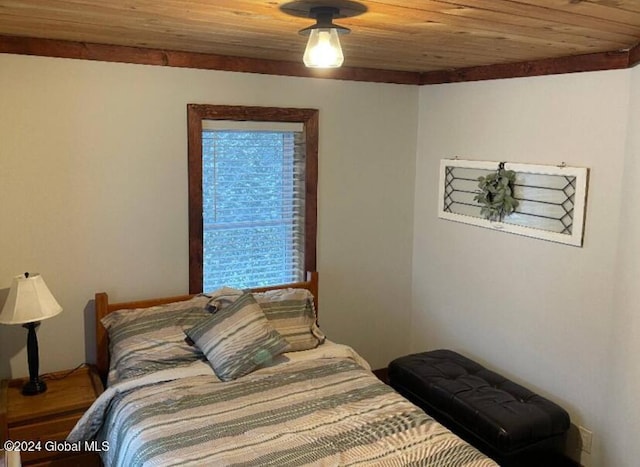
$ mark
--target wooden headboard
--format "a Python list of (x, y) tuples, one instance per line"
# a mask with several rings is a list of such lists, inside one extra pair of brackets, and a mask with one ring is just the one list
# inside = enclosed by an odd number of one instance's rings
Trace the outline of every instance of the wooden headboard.
[[(184, 295), (118, 303), (109, 303), (107, 293), (102, 292), (95, 295), (96, 333), (96, 345), (97, 351), (96, 366), (101, 378), (105, 379), (109, 369), (109, 347), (108, 334), (101, 322), (101, 319), (110, 313), (117, 310), (130, 309), (146, 308), (179, 301), (186, 301), (195, 295)], [(289, 284), (274, 286), (255, 288), (250, 290), (254, 292), (260, 292), (277, 289), (290, 288), (304, 288), (309, 290), (314, 296), (314, 303), (317, 313), (318, 307), (318, 272), (309, 272), (306, 281)]]

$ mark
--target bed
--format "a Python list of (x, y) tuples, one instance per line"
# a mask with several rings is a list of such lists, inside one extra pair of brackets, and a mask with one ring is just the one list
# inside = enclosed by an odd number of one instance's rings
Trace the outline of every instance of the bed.
[(210, 295), (189, 295), (123, 303), (109, 303), (106, 293), (96, 294), (97, 369), (109, 385), (72, 431), (66, 441), (98, 449), (105, 466), (196, 466), (392, 465), (447, 467), (493, 467), (498, 465), (445, 428), (373, 376), (369, 365), (350, 347), (328, 341), (317, 325), (318, 276), (315, 272), (304, 282), (243, 292), (225, 288)]

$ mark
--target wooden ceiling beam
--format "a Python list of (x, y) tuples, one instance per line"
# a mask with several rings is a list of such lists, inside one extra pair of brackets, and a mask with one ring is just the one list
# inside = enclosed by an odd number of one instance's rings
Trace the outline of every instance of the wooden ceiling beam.
[(98, 44), (93, 43), (9, 36), (0, 36), (0, 53), (6, 53), (152, 65), (266, 74), (285, 76), (307, 77), (401, 84), (422, 85), (509, 78), (628, 68), (640, 64), (640, 44), (628, 50), (598, 53), (522, 62), (462, 68), (453, 70), (439, 70), (421, 73), (409, 71), (397, 71), (352, 67), (346, 67), (330, 70), (312, 70), (299, 63), (277, 60), (271, 60), (148, 48)]
[(640, 43), (635, 46), (629, 50), (629, 67), (633, 67), (639, 64), (640, 62)]
[(113, 45), (109, 45), (81, 42), (9, 36), (0, 36), (0, 53), (6, 53), (102, 61), (203, 69), (255, 73), (285, 76), (338, 79), (342, 80), (419, 85), (420, 77), (419, 72), (411, 72), (348, 67), (326, 70), (309, 69), (301, 63), (220, 55)]
[(420, 85), (425, 85), (485, 80), (535, 76), (615, 69), (624, 69), (629, 67), (629, 51), (609, 52), (572, 56), (523, 62), (473, 67), (451, 70), (447, 70), (422, 73)]

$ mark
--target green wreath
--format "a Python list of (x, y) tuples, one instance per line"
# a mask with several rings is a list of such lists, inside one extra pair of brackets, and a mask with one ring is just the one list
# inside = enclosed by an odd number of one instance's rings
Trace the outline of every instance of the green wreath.
[(516, 174), (514, 171), (504, 169), (505, 162), (501, 162), (495, 172), (483, 177), (478, 178), (478, 186), (480, 191), (474, 198), (481, 206), (481, 215), (490, 221), (501, 221), (507, 216), (513, 213), (519, 205), (519, 201), (514, 196), (514, 189)]

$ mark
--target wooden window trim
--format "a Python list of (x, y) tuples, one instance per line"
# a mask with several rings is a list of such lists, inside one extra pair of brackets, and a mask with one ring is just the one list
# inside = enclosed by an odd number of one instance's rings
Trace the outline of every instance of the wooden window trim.
[(315, 109), (233, 106), (197, 104), (187, 104), (188, 126), (188, 164), (189, 224), (189, 292), (193, 294), (202, 292), (203, 282), (203, 226), (202, 207), (203, 203), (202, 184), (202, 120), (297, 122), (304, 124), (306, 140), (305, 246), (305, 271), (316, 271), (317, 207), (318, 152), (318, 119), (319, 111)]

